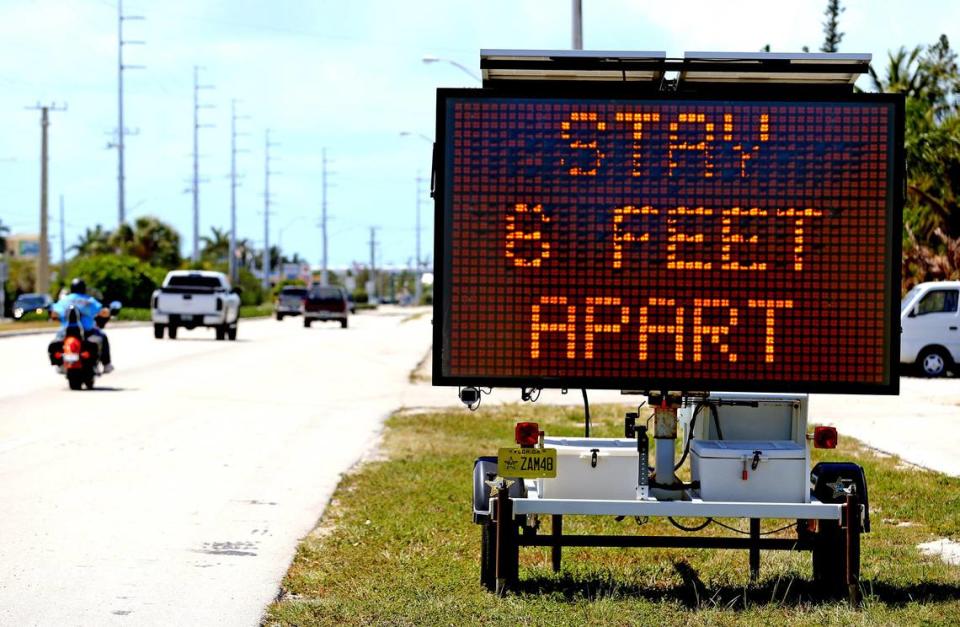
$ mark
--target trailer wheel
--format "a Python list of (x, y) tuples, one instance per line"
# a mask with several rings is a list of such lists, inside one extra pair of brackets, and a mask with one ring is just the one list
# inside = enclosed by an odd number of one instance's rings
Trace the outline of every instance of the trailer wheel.
[(154, 335), (155, 339), (162, 339), (164, 334), (164, 326), (161, 324), (154, 324)]
[[(845, 530), (837, 520), (820, 520), (818, 526), (818, 531), (814, 536), (813, 559), (813, 579), (815, 586), (822, 595), (833, 598), (844, 596), (848, 593), (846, 582), (847, 558), (845, 547)], [(852, 559), (850, 564), (852, 574), (858, 581), (860, 569), (860, 533), (853, 534)]]
[(480, 525), (481, 529), (481, 549), (480, 572), (480, 582), (483, 587), (490, 591), (494, 591), (496, 587), (495, 565), (496, 561), (495, 548), (496, 550), (496, 525), (490, 522), (485, 522)]

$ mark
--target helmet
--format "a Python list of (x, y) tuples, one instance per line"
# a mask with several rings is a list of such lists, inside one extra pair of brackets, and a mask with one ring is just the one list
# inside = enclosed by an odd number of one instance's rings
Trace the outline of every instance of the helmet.
[(86, 284), (83, 278), (78, 277), (71, 280), (71, 287), (70, 291), (74, 294), (86, 294)]

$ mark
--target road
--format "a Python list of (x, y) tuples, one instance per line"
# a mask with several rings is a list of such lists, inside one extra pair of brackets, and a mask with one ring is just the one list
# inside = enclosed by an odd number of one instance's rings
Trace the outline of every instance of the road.
[(383, 417), (402, 404), (409, 373), (430, 345), (429, 316), (405, 322), (408, 311), (395, 315), (357, 314), (346, 331), (329, 322), (304, 329), (299, 319), (242, 321), (237, 342), (215, 342), (209, 329), (183, 333), (177, 341), (154, 341), (150, 327), (114, 328), (110, 333), (117, 371), (99, 380), (100, 390), (73, 393), (45, 362), (46, 335), (0, 338), (0, 625), (255, 625), (276, 593), (299, 540), (313, 527), (341, 476), (375, 440)]
[[(177, 341), (154, 341), (150, 327), (111, 328), (116, 373), (100, 379), (98, 391), (71, 392), (46, 363), (47, 335), (0, 337), (0, 625), (255, 625), (276, 593), (299, 540), (315, 525), (341, 475), (375, 443), (383, 418), (398, 407), (458, 407), (455, 389), (409, 384), (408, 375), (431, 345), (430, 314), (411, 320), (408, 311), (396, 310), (354, 316), (347, 331), (328, 323), (304, 330), (299, 319), (242, 321), (238, 342), (214, 342), (212, 331), (184, 332)], [(900, 398), (813, 396), (810, 407), (810, 422), (837, 424), (841, 432), (917, 464), (960, 476), (956, 452), (960, 447), (960, 379), (928, 380), (903, 378)], [(545, 390), (539, 403), (580, 405), (580, 394)], [(484, 406), (519, 401), (519, 390), (497, 389), (483, 399)], [(634, 402), (614, 391), (591, 391), (591, 402)]]

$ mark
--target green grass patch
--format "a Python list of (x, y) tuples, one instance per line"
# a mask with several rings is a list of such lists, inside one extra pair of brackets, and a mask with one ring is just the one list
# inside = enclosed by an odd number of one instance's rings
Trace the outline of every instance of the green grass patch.
[[(151, 321), (151, 308), (139, 308), (125, 307), (120, 311), (117, 319), (125, 321)], [(274, 312), (274, 308), (272, 304), (261, 304), (263, 305), (241, 306), (240, 313), (240, 318), (250, 318), (257, 317), (272, 316)]]
[(266, 303), (259, 305), (241, 306), (240, 311), (240, 318), (267, 317), (274, 315), (274, 305)]
[[(479, 583), (480, 529), (470, 521), (473, 459), (510, 443), (515, 421), (537, 420), (554, 436), (582, 433), (582, 411), (534, 405), (422, 414), (398, 413), (389, 419), (382, 447), (387, 459), (368, 462), (342, 480), (320, 524), (300, 545), (279, 597), (267, 610), (265, 624), (306, 625), (618, 624), (710, 625), (719, 624), (956, 624), (960, 614), (960, 568), (920, 555), (914, 545), (938, 537), (960, 538), (960, 479), (905, 466), (897, 458), (878, 455), (847, 437), (836, 451), (814, 451), (814, 462), (825, 459), (852, 460), (865, 466), (870, 490), (873, 531), (862, 539), (863, 608), (849, 608), (845, 602), (820, 600), (812, 593), (810, 553), (762, 552), (760, 580), (749, 583), (747, 551), (656, 549), (564, 549), (563, 570), (552, 574), (547, 549), (521, 548), (520, 590), (500, 598), (483, 590)], [(651, 519), (640, 527), (631, 519), (618, 523), (609, 517), (565, 517), (564, 533), (676, 533), (665, 520)], [(621, 433), (623, 407), (594, 406), (594, 435), (611, 437)], [(702, 533), (730, 535), (713, 525)], [(745, 529), (747, 521), (724, 520)], [(777, 521), (764, 521), (764, 529), (773, 529)]]
[(119, 312), (115, 319), (122, 321), (151, 321), (151, 308), (144, 308), (124, 307)]

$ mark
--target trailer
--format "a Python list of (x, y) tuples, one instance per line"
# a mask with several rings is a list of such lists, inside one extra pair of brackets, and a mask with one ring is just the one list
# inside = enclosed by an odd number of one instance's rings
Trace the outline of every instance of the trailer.
[[(549, 547), (554, 571), (560, 570), (563, 547), (584, 546), (740, 549), (749, 552), (750, 577), (758, 576), (761, 550), (811, 551), (813, 579), (826, 594), (859, 598), (861, 534), (870, 531), (868, 484), (862, 467), (840, 460), (811, 465), (810, 448), (836, 448), (837, 429), (808, 423), (809, 393), (897, 394), (899, 272), (903, 195), (903, 96), (854, 93), (853, 84), (869, 65), (869, 54), (690, 53), (676, 59), (657, 52), (532, 51), (481, 51), (482, 89), (439, 89), (432, 193), (436, 201), (433, 385), (457, 386), (460, 400), (473, 411), (493, 388), (520, 388), (522, 400), (535, 400), (541, 388), (583, 389), (584, 437), (548, 435), (535, 423), (519, 422), (511, 443), (477, 458), (473, 471), (472, 517), (480, 528), (480, 582), (500, 593), (517, 587), (520, 547)], [(721, 523), (742, 536), (634, 535), (596, 536), (564, 533), (564, 516), (663, 517), (687, 535)], [(622, 438), (596, 438), (591, 432), (587, 389), (611, 389), (642, 397), (646, 406), (624, 414)], [(773, 537), (760, 526), (764, 519), (789, 520), (796, 537)], [(746, 531), (719, 522), (730, 518), (745, 520)], [(703, 519), (695, 528), (676, 522), (679, 517)]]

